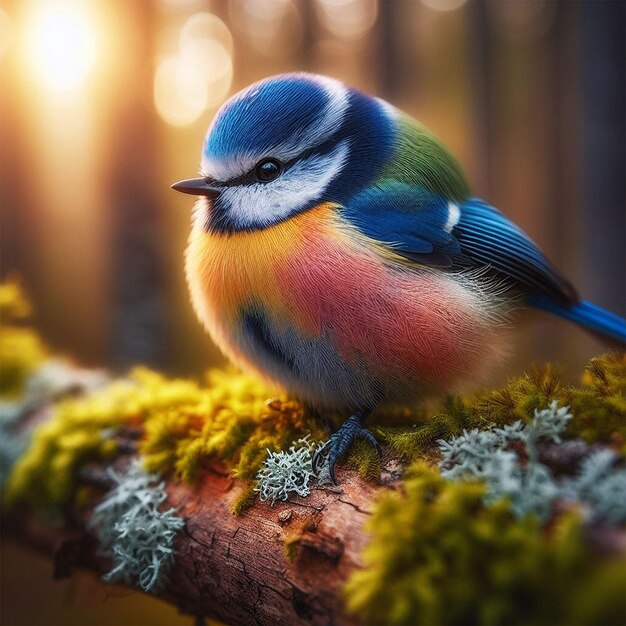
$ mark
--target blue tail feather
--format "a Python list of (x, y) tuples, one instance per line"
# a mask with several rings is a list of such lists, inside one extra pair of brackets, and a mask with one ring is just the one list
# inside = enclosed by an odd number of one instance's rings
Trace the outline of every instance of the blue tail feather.
[(582, 300), (571, 306), (561, 305), (550, 298), (542, 295), (535, 295), (527, 301), (530, 305), (574, 322), (589, 330), (602, 334), (621, 343), (626, 344), (626, 320), (618, 315), (605, 310), (587, 301)]

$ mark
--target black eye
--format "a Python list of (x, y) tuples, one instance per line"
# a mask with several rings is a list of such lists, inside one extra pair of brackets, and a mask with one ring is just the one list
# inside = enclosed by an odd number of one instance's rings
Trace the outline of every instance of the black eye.
[(255, 171), (257, 177), (259, 181), (266, 182), (272, 181), (280, 175), (283, 170), (283, 166), (278, 160), (269, 158), (261, 161), (257, 164)]

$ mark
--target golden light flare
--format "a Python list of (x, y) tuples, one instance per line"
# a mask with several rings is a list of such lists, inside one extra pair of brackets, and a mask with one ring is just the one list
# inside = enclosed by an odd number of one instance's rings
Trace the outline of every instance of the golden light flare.
[(180, 46), (181, 50), (209, 40), (213, 40), (223, 45), (231, 55), (233, 51), (233, 41), (231, 33), (225, 23), (219, 17), (207, 12), (201, 12), (193, 15), (185, 22), (180, 32)]
[(24, 29), (24, 58), (33, 78), (45, 89), (55, 92), (65, 92), (75, 90), (85, 82), (95, 63), (96, 51), (95, 28), (84, 3), (69, 0), (57, 2), (33, 2), (29, 8)]
[(198, 78), (193, 70), (193, 66), (187, 66), (180, 56), (171, 56), (161, 60), (157, 68), (154, 85), (154, 97), (157, 110), (160, 116), (168, 123), (178, 126), (185, 126), (195, 121), (207, 107), (208, 100), (205, 86)]
[(431, 9), (442, 12), (447, 12), (455, 10), (461, 7), (466, 4), (467, 0), (421, 0), (424, 5)]
[(375, 23), (378, 15), (378, 0), (319, 0), (316, 4), (317, 13), (321, 23), (331, 33), (340, 39), (356, 39), (366, 34)]
[(265, 0), (261, 2), (254, 0), (231, 0), (229, 4), (229, 12), (230, 22), (246, 39), (256, 51), (268, 57), (280, 57), (284, 58), (296, 52), (302, 40), (303, 28), (302, 19), (297, 7), (292, 0)]
[(233, 76), (233, 64), (232, 60), (233, 42), (229, 28), (216, 16), (206, 12), (193, 14), (185, 23), (180, 32), (178, 52), (160, 60), (156, 71), (154, 85), (154, 101), (158, 114), (167, 122), (176, 126), (185, 126), (193, 123), (209, 108), (218, 106), (230, 90)]
[(13, 32), (14, 28), (13, 21), (9, 14), (5, 10), (0, 7), (0, 56), (2, 56), (9, 48), (13, 41)]

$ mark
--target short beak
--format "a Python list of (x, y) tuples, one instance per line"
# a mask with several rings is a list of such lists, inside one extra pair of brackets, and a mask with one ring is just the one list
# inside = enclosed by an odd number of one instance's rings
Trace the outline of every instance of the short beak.
[(205, 196), (215, 200), (222, 190), (218, 185), (213, 184), (213, 181), (209, 178), (195, 178), (193, 179), (187, 179), (175, 183), (170, 187), (175, 190), (183, 193), (200, 196)]

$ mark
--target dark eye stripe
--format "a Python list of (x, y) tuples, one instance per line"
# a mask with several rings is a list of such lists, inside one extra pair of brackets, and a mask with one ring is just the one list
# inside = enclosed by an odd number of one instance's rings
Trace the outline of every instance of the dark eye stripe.
[[(254, 184), (259, 182), (257, 175), (257, 169), (260, 164), (266, 161), (275, 161), (281, 165), (281, 174), (290, 169), (296, 163), (315, 155), (323, 156), (332, 151), (336, 146), (339, 139), (339, 130), (322, 143), (307, 149), (297, 156), (285, 162), (281, 162), (276, 159), (269, 157), (258, 162), (256, 166), (250, 171), (244, 174), (224, 181), (220, 181), (219, 185), (225, 187), (231, 187)], [(263, 182), (271, 182), (269, 181), (260, 181)]]

